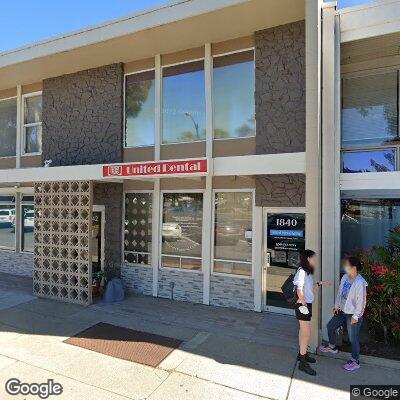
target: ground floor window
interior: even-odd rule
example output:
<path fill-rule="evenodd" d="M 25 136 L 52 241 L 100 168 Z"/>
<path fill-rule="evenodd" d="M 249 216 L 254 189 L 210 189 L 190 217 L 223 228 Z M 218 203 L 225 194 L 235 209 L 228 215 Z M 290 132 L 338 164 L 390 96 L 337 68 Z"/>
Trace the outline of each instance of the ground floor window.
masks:
<path fill-rule="evenodd" d="M 213 271 L 220 273 L 250 276 L 252 275 L 252 238 L 253 204 L 253 197 L 252 192 L 216 192 L 214 199 L 215 203 L 214 220 L 214 264 Z"/>
<path fill-rule="evenodd" d="M 342 244 L 342 255 L 350 254 L 356 249 L 371 249 L 375 246 L 385 246 L 388 241 L 390 231 L 400 226 L 400 200 L 396 199 L 343 199 L 342 204 L 341 242 Z"/>
<path fill-rule="evenodd" d="M 124 247 L 125 261 L 130 263 L 146 265 L 151 265 L 152 239 L 152 193 L 148 192 L 147 193 L 140 192 L 136 193 L 125 193 L 125 216 L 124 239 Z"/>
<path fill-rule="evenodd" d="M 192 270 L 201 270 L 203 211 L 203 193 L 163 193 L 162 235 L 161 263 L 162 267 Z"/>
<path fill-rule="evenodd" d="M 21 209 L 21 251 L 28 252 L 33 252 L 34 236 L 34 211 L 33 196 L 23 196 L 22 200 Z"/>
<path fill-rule="evenodd" d="M 0 196 L 0 248 L 7 249 L 15 249 L 15 200 L 14 196 Z"/>
<path fill-rule="evenodd" d="M 362 353 L 392 357 L 400 343 L 400 326 L 398 322 L 400 317 L 400 287 L 399 283 L 400 271 L 399 261 L 400 247 L 400 199 L 353 199 L 349 200 L 342 200 L 342 255 L 355 255 L 363 261 L 363 269 L 362 274 L 368 283 L 366 307 L 364 316 L 367 321 L 368 330 L 372 339 L 367 346 L 362 347 Z M 396 347 L 389 347 L 394 343 Z"/>

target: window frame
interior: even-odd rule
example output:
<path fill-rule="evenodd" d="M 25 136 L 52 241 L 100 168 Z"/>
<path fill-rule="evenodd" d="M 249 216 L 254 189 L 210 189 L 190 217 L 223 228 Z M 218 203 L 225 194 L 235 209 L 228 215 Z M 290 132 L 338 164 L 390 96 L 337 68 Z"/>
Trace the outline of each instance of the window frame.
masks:
<path fill-rule="evenodd" d="M 31 97 L 42 96 L 42 91 L 33 92 L 24 94 L 22 94 L 21 109 L 21 145 L 20 149 L 21 157 L 37 156 L 42 154 L 42 131 L 40 140 L 41 142 L 40 147 L 40 151 L 38 152 L 27 153 L 25 150 L 26 142 L 26 128 L 38 126 L 42 127 L 43 117 L 41 117 L 41 122 L 29 123 L 25 123 L 25 111 L 26 107 L 25 100 Z M 42 99 L 43 101 L 43 96 Z"/>
<path fill-rule="evenodd" d="M 212 225 L 211 234 L 211 275 L 228 277 L 244 279 L 254 279 L 254 271 L 255 249 L 253 237 L 252 238 L 252 250 L 251 248 L 252 259 L 250 263 L 241 261 L 233 260 L 227 260 L 215 259 L 215 220 L 216 216 L 215 207 L 215 198 L 217 193 L 252 193 L 252 232 L 255 232 L 256 228 L 256 224 L 254 216 L 255 214 L 255 188 L 239 188 L 237 189 L 212 189 L 212 216 L 211 220 Z M 219 261 L 236 262 L 251 265 L 251 274 L 249 275 L 232 274 L 214 271 L 214 261 Z"/>
<path fill-rule="evenodd" d="M 176 271 L 183 271 L 186 273 L 193 273 L 200 274 L 204 273 L 203 260 L 203 243 L 204 239 L 203 235 L 204 231 L 204 195 L 206 191 L 205 189 L 179 189 L 175 190 L 160 190 L 160 194 L 159 221 L 160 221 L 158 237 L 159 243 L 159 263 L 158 268 L 159 270 Z M 191 259 L 197 259 L 201 260 L 201 268 L 197 270 L 186 269 L 182 268 L 176 268 L 166 267 L 162 266 L 162 229 L 163 221 L 164 199 L 164 195 L 169 193 L 200 193 L 203 195 L 202 202 L 203 209 L 202 216 L 202 234 L 201 253 L 201 257 L 189 257 L 169 255 L 163 255 L 169 257 L 176 257 L 180 259 L 184 258 Z"/>
<path fill-rule="evenodd" d="M 123 149 L 148 148 L 155 147 L 156 138 L 157 132 L 156 133 L 157 121 L 157 104 L 155 104 L 154 113 L 155 113 L 154 130 L 154 143 L 150 145 L 145 145 L 127 146 L 126 143 L 126 91 L 127 87 L 126 82 L 128 76 L 140 74 L 154 71 L 155 75 L 154 81 L 156 81 L 156 67 L 135 71 L 134 72 L 124 73 L 123 88 Z M 157 101 L 157 95 L 156 98 Z M 135 191 L 138 192 L 140 191 Z"/>
<path fill-rule="evenodd" d="M 16 136 L 15 134 L 16 148 L 15 155 L 9 156 L 0 156 L 0 159 L 8 159 L 15 158 L 17 157 L 18 145 L 17 147 L 18 135 L 18 96 L 9 96 L 11 97 L 2 98 L 1 97 L 0 102 L 9 100 L 14 99 L 16 99 L 17 112 L 16 113 Z"/>
<path fill-rule="evenodd" d="M 343 153 L 358 152 L 376 151 L 388 149 L 395 149 L 395 168 L 393 172 L 400 171 L 400 67 L 396 66 L 388 67 L 379 68 L 363 71 L 351 72 L 345 73 L 340 76 L 340 145 L 339 149 L 340 153 L 340 173 L 344 175 L 343 168 Z M 398 131 L 397 133 L 399 140 L 397 144 L 374 145 L 369 147 L 367 146 L 356 146 L 345 148 L 342 147 L 343 131 L 342 124 L 343 126 L 343 85 L 344 81 L 354 79 L 371 76 L 377 76 L 396 72 L 397 76 L 397 125 Z M 367 171 L 362 173 L 368 173 Z M 375 173 L 381 173 L 380 171 Z"/>
<path fill-rule="evenodd" d="M 22 194 L 19 207 L 20 219 L 20 226 L 21 224 L 20 233 L 20 253 L 23 254 L 33 254 L 35 250 L 30 251 L 28 250 L 24 250 L 23 248 L 24 238 L 23 240 L 24 233 L 24 229 L 23 231 L 24 226 L 23 209 L 24 206 L 31 206 L 33 207 L 33 211 L 35 211 L 34 208 L 35 202 L 29 201 L 23 201 L 23 196 Z"/>
<path fill-rule="evenodd" d="M 132 263 L 125 261 L 125 252 L 126 254 L 125 247 L 125 222 L 126 204 L 125 202 L 126 198 L 126 194 L 142 193 L 143 194 L 151 194 L 152 206 L 153 208 L 154 201 L 155 191 L 150 189 L 148 190 L 125 190 L 123 193 L 123 201 L 122 214 L 123 218 L 122 233 L 122 251 L 123 265 L 138 267 L 148 268 L 153 269 L 153 262 L 149 264 L 144 264 Z M 148 254 L 152 258 L 152 251 L 148 253 L 130 252 L 126 253 L 143 254 Z M 152 227 L 152 234 L 153 232 L 153 225 Z"/>
<path fill-rule="evenodd" d="M 165 68 L 187 64 L 196 62 L 203 61 L 204 81 L 204 93 L 205 107 L 204 111 L 205 117 L 205 123 L 207 120 L 207 105 L 206 100 L 207 92 L 206 65 L 206 61 L 205 57 L 199 57 L 201 58 L 192 59 L 170 64 L 161 65 L 160 72 L 160 93 L 161 91 L 160 102 L 160 147 L 164 146 L 177 145 L 182 145 L 196 143 L 205 143 L 207 140 L 207 136 L 203 139 L 190 141 L 180 142 L 172 142 L 164 143 L 163 115 L 163 111 L 164 89 L 163 80 L 164 76 L 163 72 Z"/>
<path fill-rule="evenodd" d="M 17 218 L 17 199 L 15 195 L 16 194 L 12 195 L 10 195 L 14 197 L 14 202 L 6 201 L 0 201 L 0 207 L 3 206 L 14 206 L 14 217 L 15 221 L 14 234 L 13 232 L 14 238 L 14 246 L 12 247 L 4 246 L 0 244 L 0 251 L 4 251 L 13 252 L 17 253 L 17 232 L 16 228 Z"/>
<path fill-rule="evenodd" d="M 222 53 L 213 54 L 211 57 L 211 66 L 212 64 L 211 70 L 212 80 L 211 78 L 212 102 L 212 135 L 213 141 L 241 140 L 255 138 L 257 134 L 257 118 L 255 118 L 254 123 L 255 128 L 253 136 L 239 137 L 216 138 L 214 134 L 215 134 L 215 124 L 214 91 L 214 82 L 213 78 L 214 74 L 214 59 L 217 58 L 250 51 L 253 51 L 253 57 L 254 67 L 253 71 L 254 77 L 254 82 L 255 80 L 256 67 L 255 62 L 255 46 L 251 47 Z M 256 105 L 254 101 L 255 108 L 254 109 L 254 115 L 256 115 Z M 254 86 L 254 97 L 255 95 L 256 86 Z"/>

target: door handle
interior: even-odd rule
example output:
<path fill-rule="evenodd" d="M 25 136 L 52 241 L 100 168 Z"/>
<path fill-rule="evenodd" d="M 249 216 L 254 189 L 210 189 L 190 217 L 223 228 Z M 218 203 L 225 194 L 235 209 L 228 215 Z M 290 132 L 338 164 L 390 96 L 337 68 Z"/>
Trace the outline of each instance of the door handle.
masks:
<path fill-rule="evenodd" d="M 271 256 L 270 252 L 266 252 L 266 256 L 265 260 L 264 269 L 265 270 L 270 266 Z"/>

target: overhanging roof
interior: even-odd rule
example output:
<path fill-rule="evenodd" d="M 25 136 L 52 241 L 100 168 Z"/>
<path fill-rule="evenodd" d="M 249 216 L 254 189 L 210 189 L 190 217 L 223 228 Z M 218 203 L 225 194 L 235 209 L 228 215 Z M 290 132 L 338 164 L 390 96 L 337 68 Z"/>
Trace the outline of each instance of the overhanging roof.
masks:
<path fill-rule="evenodd" d="M 340 17 L 341 42 L 347 42 L 374 37 L 394 33 L 400 31 L 400 0 L 382 0 L 369 3 L 359 6 L 342 9 L 338 13 Z"/>
<path fill-rule="evenodd" d="M 290 153 L 223 157 L 219 157 L 209 160 L 210 166 L 208 172 L 215 176 L 230 176 L 234 175 L 241 176 L 281 174 L 305 174 L 305 152 L 298 153 Z M 2 187 L 8 187 L 16 185 L 43 181 L 104 180 L 108 181 L 114 177 L 103 177 L 103 164 L 90 165 L 25 168 L 0 170 L 0 193 Z M 133 177 L 129 176 L 127 177 L 116 177 L 117 180 L 128 179 L 148 180 L 155 179 L 150 176 Z M 163 178 L 179 177 L 179 175 L 164 175 Z M 168 162 L 173 162 L 177 160 L 162 160 Z M 132 165 L 133 163 L 125 163 Z"/>
<path fill-rule="evenodd" d="M 10 88 L 20 84 L 28 84 L 48 78 L 116 62 L 125 62 L 143 59 L 159 54 L 164 54 L 203 45 L 208 42 L 217 42 L 249 35 L 259 30 L 300 20 L 305 18 L 304 0 L 180 0 L 149 10 L 75 32 L 63 35 L 9 51 L 0 54 L 0 90 Z"/>

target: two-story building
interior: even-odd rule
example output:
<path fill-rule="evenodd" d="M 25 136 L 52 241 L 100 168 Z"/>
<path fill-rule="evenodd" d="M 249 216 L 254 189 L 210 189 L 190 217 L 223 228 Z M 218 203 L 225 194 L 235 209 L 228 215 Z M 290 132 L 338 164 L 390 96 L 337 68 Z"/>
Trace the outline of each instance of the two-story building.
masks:
<path fill-rule="evenodd" d="M 154 9 L 0 54 L 0 272 L 33 276 L 33 291 L 36 295 L 83 304 L 92 303 L 92 274 L 102 269 L 109 276 L 121 276 L 127 289 L 135 293 L 218 306 L 293 314 L 281 293 L 281 285 L 296 268 L 301 250 L 312 247 L 321 257 L 321 267 L 315 275 L 338 283 L 340 255 L 352 247 L 380 240 L 388 225 L 397 221 L 398 117 L 398 75 L 399 1 L 391 1 L 337 12 L 334 2 L 325 4 L 318 0 L 181 0 Z M 313 332 L 318 332 L 330 314 L 335 285 L 318 295 Z M 384 13 L 376 13 L 368 7 L 376 7 Z"/>

